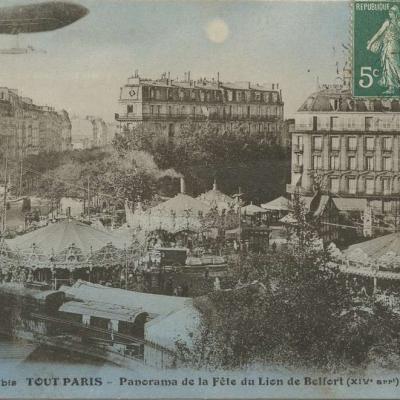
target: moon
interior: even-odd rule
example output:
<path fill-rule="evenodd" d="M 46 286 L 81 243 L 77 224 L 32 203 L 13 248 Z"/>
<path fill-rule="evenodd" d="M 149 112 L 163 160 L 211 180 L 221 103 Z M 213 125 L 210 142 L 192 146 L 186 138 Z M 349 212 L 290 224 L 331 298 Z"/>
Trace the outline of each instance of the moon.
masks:
<path fill-rule="evenodd" d="M 222 19 L 218 18 L 216 18 L 207 23 L 206 27 L 205 28 L 206 33 L 209 40 L 215 43 L 221 44 L 222 43 L 228 38 L 229 34 L 229 28 L 227 24 Z"/>

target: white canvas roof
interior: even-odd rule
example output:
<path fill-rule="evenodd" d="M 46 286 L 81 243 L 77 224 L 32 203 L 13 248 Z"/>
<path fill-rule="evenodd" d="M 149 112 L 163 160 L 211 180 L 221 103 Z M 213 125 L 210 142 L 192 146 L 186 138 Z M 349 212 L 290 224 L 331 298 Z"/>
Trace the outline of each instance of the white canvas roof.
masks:
<path fill-rule="evenodd" d="M 112 288 L 79 280 L 71 287 L 67 286 L 63 286 L 59 289 L 64 291 L 67 297 L 83 301 L 99 301 L 130 308 L 139 308 L 153 316 L 163 316 L 175 311 L 179 310 L 192 303 L 192 299 L 183 297 L 161 295 L 137 292 L 116 288 Z"/>

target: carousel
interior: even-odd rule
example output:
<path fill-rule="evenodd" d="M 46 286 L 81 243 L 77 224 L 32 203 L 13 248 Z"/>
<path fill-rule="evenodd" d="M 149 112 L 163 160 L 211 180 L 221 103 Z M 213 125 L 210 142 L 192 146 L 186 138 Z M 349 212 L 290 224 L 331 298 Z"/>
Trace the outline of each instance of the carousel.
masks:
<path fill-rule="evenodd" d="M 121 287 L 126 280 L 130 269 L 135 269 L 135 262 L 140 256 L 139 246 L 131 236 L 121 236 L 99 230 L 90 225 L 74 220 L 69 220 L 55 223 L 16 238 L 2 241 L 0 245 L 0 263 L 3 280 L 21 281 L 25 280 L 45 282 L 56 289 L 65 284 L 69 285 L 80 279 L 91 282 L 105 284 L 109 286 Z"/>

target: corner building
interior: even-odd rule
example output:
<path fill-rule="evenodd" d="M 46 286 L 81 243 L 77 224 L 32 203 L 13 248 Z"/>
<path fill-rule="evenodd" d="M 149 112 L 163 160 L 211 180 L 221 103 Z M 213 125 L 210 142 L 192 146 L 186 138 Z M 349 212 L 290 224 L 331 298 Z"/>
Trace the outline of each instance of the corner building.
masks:
<path fill-rule="evenodd" d="M 277 83 L 270 86 L 255 84 L 249 82 L 225 83 L 215 80 L 200 79 L 196 81 L 190 80 L 190 73 L 185 73 L 185 79 L 181 81 L 171 79 L 165 74 L 158 80 L 143 79 L 137 73 L 129 78 L 127 84 L 121 88 L 119 102 L 120 112 L 115 114 L 115 119 L 120 123 L 120 130 L 129 130 L 140 124 L 161 136 L 172 138 L 178 133 L 183 123 L 190 121 L 199 124 L 209 122 L 223 126 L 229 129 L 240 123 L 249 133 L 260 134 L 270 141 L 280 141 L 280 132 L 283 121 L 283 104 L 281 92 Z"/>
<path fill-rule="evenodd" d="M 344 198 L 363 199 L 368 201 L 374 209 L 383 213 L 398 212 L 398 201 L 400 190 L 400 165 L 399 161 L 400 145 L 400 100 L 368 100 L 353 98 L 348 84 L 345 78 L 342 85 L 323 85 L 319 91 L 309 96 L 297 112 L 295 120 L 295 130 L 292 134 L 292 151 L 291 184 L 287 186 L 287 191 L 291 193 L 298 191 L 306 196 L 314 194 L 317 185 L 325 192 Z"/>

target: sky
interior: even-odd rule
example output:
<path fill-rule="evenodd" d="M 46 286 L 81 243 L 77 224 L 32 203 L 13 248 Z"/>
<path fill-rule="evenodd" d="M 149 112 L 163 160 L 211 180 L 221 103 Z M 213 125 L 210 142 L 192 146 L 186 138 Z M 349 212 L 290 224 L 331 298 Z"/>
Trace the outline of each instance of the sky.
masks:
<path fill-rule="evenodd" d="M 24 96 L 30 97 L 38 104 L 64 109 L 73 114 L 99 116 L 110 122 L 118 110 L 119 89 L 137 68 L 141 77 L 158 78 L 164 72 L 171 72 L 171 78 L 184 77 L 185 71 L 191 71 L 191 78 L 216 77 L 219 71 L 221 81 L 247 81 L 262 83 L 279 83 L 285 104 L 285 117 L 291 117 L 309 95 L 316 90 L 317 76 L 321 83 L 333 83 L 336 77 L 336 60 L 341 68 L 347 56 L 341 43 L 349 44 L 350 12 L 348 2 L 336 1 L 321 2 L 307 1 L 192 1 L 74 0 L 91 10 L 86 17 L 60 30 L 19 36 L 20 46 L 30 46 L 47 51 L 20 55 L 0 55 L 0 86 L 15 88 Z M 0 49 L 15 46 L 15 36 L 0 35 Z M 0 0 L 0 6 L 36 3 L 40 0 Z"/>

